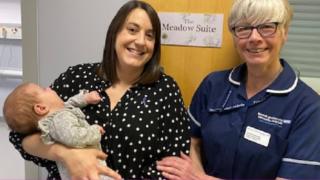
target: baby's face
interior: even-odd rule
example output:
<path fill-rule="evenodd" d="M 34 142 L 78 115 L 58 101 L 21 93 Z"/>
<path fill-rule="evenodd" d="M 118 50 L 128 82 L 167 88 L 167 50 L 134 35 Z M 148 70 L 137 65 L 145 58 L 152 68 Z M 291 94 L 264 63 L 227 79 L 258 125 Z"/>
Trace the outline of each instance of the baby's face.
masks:
<path fill-rule="evenodd" d="M 57 93 L 50 88 L 48 87 L 40 87 L 40 86 L 36 84 L 32 84 L 30 87 L 31 89 L 32 87 L 34 91 L 36 91 L 41 102 L 46 103 L 51 106 L 57 105 L 61 106 L 60 105 L 64 103 L 63 102 L 61 98 L 57 95 Z"/>

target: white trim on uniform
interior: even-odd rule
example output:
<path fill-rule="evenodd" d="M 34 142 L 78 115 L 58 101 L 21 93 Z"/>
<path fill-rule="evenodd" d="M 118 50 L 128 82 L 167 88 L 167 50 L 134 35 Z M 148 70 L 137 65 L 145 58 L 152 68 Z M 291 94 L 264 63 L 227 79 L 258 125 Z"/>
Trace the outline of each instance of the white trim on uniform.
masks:
<path fill-rule="evenodd" d="M 292 86 L 289 88 L 285 90 L 277 90 L 267 89 L 266 92 L 277 94 L 283 94 L 288 93 L 295 89 L 295 88 L 297 85 L 298 81 L 298 77 L 297 76 Z"/>
<path fill-rule="evenodd" d="M 228 78 L 230 82 L 236 85 L 240 86 L 241 83 L 232 79 L 232 77 L 233 71 L 237 68 L 233 68 L 231 72 L 229 74 L 229 78 Z"/>
<path fill-rule="evenodd" d="M 285 162 L 289 162 L 299 164 L 309 165 L 320 166 L 320 162 L 314 161 L 301 160 L 297 159 L 287 158 L 283 158 L 282 161 Z"/>
<path fill-rule="evenodd" d="M 190 111 L 190 108 L 188 108 L 188 113 L 192 121 L 199 127 L 201 127 L 201 123 L 196 120 L 193 116 Z"/>

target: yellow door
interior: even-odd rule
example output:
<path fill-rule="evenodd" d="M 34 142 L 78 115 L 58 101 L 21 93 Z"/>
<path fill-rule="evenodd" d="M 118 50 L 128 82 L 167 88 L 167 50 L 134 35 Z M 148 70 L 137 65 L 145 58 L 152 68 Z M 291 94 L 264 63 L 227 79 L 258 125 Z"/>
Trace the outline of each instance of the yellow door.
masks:
<path fill-rule="evenodd" d="M 208 48 L 184 46 L 174 46 L 162 45 L 161 63 L 166 73 L 172 76 L 179 84 L 186 106 L 189 106 L 192 96 L 202 80 L 209 72 L 230 68 L 240 63 L 239 57 L 237 55 L 233 46 L 231 35 L 228 30 L 227 23 L 228 14 L 233 0 L 144 0 L 153 6 L 158 12 L 176 12 L 199 13 L 207 13 L 216 14 L 214 13 L 224 14 L 223 21 L 223 40 L 221 48 Z"/>

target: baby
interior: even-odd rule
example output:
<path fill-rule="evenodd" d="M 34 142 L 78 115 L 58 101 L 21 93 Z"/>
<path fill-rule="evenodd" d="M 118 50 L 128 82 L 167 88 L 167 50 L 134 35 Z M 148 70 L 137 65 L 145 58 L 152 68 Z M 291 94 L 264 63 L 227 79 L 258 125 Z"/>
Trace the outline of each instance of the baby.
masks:
<path fill-rule="evenodd" d="M 41 130 L 41 139 L 46 144 L 50 144 L 57 142 L 73 148 L 89 148 L 93 147 L 101 150 L 100 140 L 104 130 L 101 126 L 88 124 L 83 113 L 80 109 L 88 104 L 97 104 L 101 99 L 97 91 L 90 92 L 82 91 L 78 94 L 72 97 L 65 103 L 51 88 L 43 88 L 33 83 L 23 83 L 13 90 L 8 96 L 5 101 L 3 109 L 4 117 L 10 129 L 23 134 L 30 134 Z M 58 167 L 61 179 L 71 179 L 66 170 L 60 162 L 56 162 Z M 100 178 L 106 180 L 111 178 L 102 175 Z M 106 166 L 105 160 L 99 163 Z"/>

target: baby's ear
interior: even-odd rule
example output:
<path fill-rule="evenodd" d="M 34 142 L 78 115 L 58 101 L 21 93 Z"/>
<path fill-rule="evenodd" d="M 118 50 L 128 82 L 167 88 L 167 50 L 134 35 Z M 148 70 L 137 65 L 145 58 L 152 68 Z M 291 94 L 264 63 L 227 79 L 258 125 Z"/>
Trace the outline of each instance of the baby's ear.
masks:
<path fill-rule="evenodd" d="M 49 111 L 48 105 L 47 107 L 45 104 L 36 104 L 35 103 L 34 108 L 35 113 L 41 116 L 42 116 L 48 113 Z"/>

